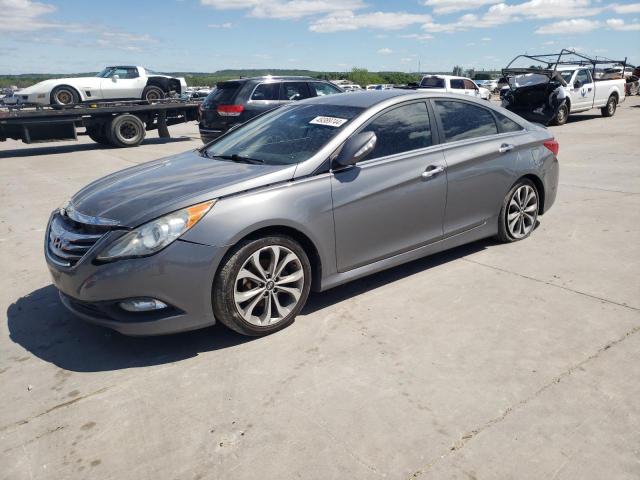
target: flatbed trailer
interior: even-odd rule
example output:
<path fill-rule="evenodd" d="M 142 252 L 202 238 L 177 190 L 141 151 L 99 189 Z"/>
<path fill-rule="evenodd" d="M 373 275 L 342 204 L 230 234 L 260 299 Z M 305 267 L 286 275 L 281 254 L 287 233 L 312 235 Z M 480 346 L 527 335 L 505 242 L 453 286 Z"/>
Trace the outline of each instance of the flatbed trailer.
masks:
<path fill-rule="evenodd" d="M 0 141 L 11 139 L 20 140 L 28 144 L 53 141 L 76 140 L 78 135 L 87 135 L 97 143 L 119 147 L 129 147 L 138 146 L 143 140 L 147 131 L 158 129 L 160 137 L 171 137 L 167 126 L 198 120 L 201 102 L 175 99 L 164 99 L 152 102 L 142 100 L 105 102 L 82 104 L 71 107 L 57 108 L 25 105 L 0 107 Z M 84 132 L 77 133 L 79 128 L 85 128 Z"/>

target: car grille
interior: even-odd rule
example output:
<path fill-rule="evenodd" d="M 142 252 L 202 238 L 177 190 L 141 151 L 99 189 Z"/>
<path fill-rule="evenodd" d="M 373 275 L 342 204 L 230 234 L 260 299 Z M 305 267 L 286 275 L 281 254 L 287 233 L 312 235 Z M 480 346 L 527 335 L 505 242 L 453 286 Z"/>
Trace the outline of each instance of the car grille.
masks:
<path fill-rule="evenodd" d="M 58 213 L 56 213 L 50 223 L 49 230 L 47 234 L 47 250 L 50 258 L 53 262 L 62 266 L 70 267 L 75 265 L 93 246 L 101 237 L 113 228 L 109 226 L 92 225 L 80 223 Z"/>

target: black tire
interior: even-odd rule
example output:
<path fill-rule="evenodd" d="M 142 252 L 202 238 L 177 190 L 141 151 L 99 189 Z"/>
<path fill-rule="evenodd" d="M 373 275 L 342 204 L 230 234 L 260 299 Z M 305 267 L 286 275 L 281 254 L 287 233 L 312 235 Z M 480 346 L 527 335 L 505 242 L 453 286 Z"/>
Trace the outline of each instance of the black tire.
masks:
<path fill-rule="evenodd" d="M 109 145 L 111 144 L 105 132 L 104 125 L 95 125 L 89 126 L 86 130 L 88 136 L 95 142 L 104 145 Z"/>
<path fill-rule="evenodd" d="M 566 103 L 563 103 L 559 108 L 552 122 L 553 125 L 558 125 L 558 126 L 566 124 L 569 116 L 569 108 Z"/>
<path fill-rule="evenodd" d="M 143 140 L 145 136 L 145 128 L 143 123 L 136 115 L 124 114 L 114 118 L 106 128 L 106 136 L 110 145 L 117 147 L 131 147 L 138 146 Z"/>
<path fill-rule="evenodd" d="M 603 117 L 611 117 L 615 114 L 617 107 L 617 99 L 614 94 L 609 97 L 609 98 L 605 107 L 601 108 L 601 113 Z"/>
<path fill-rule="evenodd" d="M 526 178 L 522 178 L 511 188 L 503 200 L 498 219 L 499 224 L 498 233 L 496 237 L 500 242 L 508 243 L 526 239 L 535 229 L 539 210 L 540 194 L 537 188 L 533 182 Z M 531 189 L 535 192 L 535 211 L 529 212 L 532 216 L 531 225 L 531 229 L 522 235 L 514 235 L 509 227 L 510 204 L 521 187 L 527 187 Z"/>
<path fill-rule="evenodd" d="M 243 335 L 252 336 L 262 336 L 274 333 L 290 325 L 306 303 L 310 290 L 312 275 L 310 263 L 307 255 L 303 248 L 293 238 L 283 235 L 275 235 L 262 238 L 245 240 L 232 249 L 222 262 L 213 284 L 212 291 L 212 303 L 215 318 L 231 329 Z M 304 274 L 303 282 L 299 299 L 288 314 L 272 325 L 260 326 L 251 323 L 243 318 L 234 300 L 234 293 L 239 272 L 252 255 L 264 248 L 272 246 L 283 247 L 294 253 L 298 258 Z"/>
<path fill-rule="evenodd" d="M 142 99 L 151 102 L 149 103 L 155 102 L 162 99 L 166 96 L 165 92 L 159 86 L 151 85 L 144 88 L 142 95 Z"/>
<path fill-rule="evenodd" d="M 80 102 L 80 98 L 78 92 L 74 88 L 65 85 L 61 85 L 53 89 L 50 96 L 50 104 L 55 107 L 70 107 L 76 105 Z"/>

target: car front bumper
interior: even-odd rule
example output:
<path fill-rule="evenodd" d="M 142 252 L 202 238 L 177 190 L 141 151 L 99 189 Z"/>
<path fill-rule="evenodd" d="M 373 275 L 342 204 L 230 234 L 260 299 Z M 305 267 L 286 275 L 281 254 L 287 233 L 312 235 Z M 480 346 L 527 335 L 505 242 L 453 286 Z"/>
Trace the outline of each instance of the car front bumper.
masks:
<path fill-rule="evenodd" d="M 49 229 L 45 241 L 45 257 L 54 284 L 60 292 L 62 303 L 71 311 L 86 320 L 118 331 L 128 335 L 157 335 L 175 333 L 204 327 L 215 324 L 211 300 L 211 289 L 217 267 L 224 253 L 221 248 L 178 240 L 156 254 L 148 257 L 127 259 L 102 264 L 95 262 L 95 257 L 104 242 L 99 242 L 74 265 L 70 267 L 60 265 L 51 254 L 48 245 Z M 146 312 L 129 312 L 120 307 L 120 301 L 143 297 L 156 299 L 166 304 L 167 308 Z"/>

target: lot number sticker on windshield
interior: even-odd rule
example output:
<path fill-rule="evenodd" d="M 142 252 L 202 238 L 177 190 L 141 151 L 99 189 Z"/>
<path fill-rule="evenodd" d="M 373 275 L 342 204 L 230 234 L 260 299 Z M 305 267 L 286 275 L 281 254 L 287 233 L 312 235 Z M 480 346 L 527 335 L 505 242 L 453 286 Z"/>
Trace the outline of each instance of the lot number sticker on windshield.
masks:
<path fill-rule="evenodd" d="M 336 128 L 341 126 L 349 120 L 345 119 L 339 118 L 334 117 L 322 116 L 317 116 L 308 123 L 313 124 L 329 126 Z"/>

